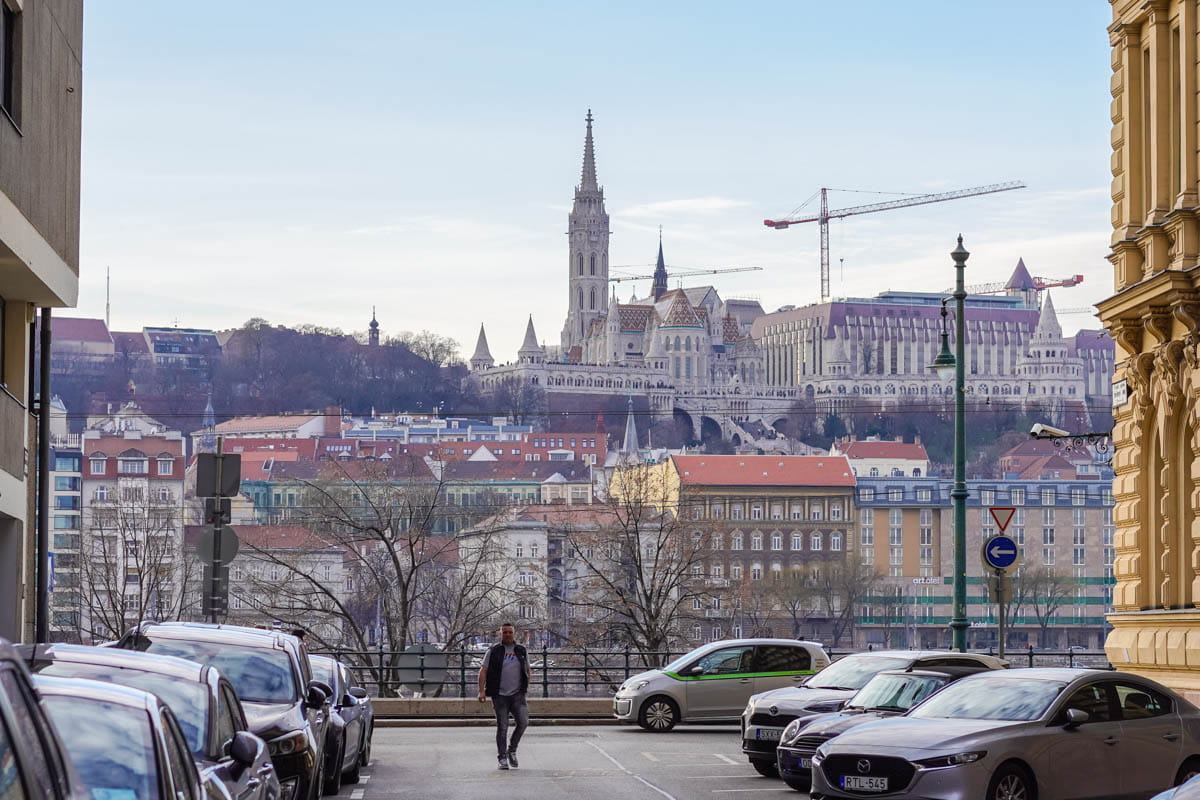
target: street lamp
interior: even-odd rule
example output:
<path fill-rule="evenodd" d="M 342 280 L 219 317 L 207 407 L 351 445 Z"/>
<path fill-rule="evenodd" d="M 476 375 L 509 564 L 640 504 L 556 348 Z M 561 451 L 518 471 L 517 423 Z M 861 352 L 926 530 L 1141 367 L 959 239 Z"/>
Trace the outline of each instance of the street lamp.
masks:
<path fill-rule="evenodd" d="M 969 625 L 966 615 L 966 506 L 967 491 L 965 479 L 965 341 L 964 302 L 966 295 L 964 280 L 965 265 L 969 255 L 959 234 L 956 248 L 951 254 L 956 270 L 955 292 L 951 295 L 955 302 L 955 353 L 951 354 L 948 342 L 946 299 L 942 300 L 942 349 L 930 367 L 942 381 L 954 380 L 955 413 L 954 432 L 954 481 L 951 493 L 954 514 L 953 539 L 954 568 L 953 583 L 953 615 L 950 624 L 953 640 L 953 649 L 966 652 L 966 631 Z"/>

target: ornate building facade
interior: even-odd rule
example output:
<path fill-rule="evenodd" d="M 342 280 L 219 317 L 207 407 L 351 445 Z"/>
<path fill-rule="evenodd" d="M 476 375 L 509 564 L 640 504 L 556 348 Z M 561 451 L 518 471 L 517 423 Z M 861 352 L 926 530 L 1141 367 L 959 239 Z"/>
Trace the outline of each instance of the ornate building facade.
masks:
<path fill-rule="evenodd" d="M 1112 52 L 1112 248 L 1109 258 L 1114 268 L 1115 295 L 1099 304 L 1102 320 L 1117 340 L 1116 386 L 1127 389 L 1127 399 L 1115 408 L 1116 583 L 1106 651 L 1115 667 L 1141 672 L 1200 700 L 1200 463 L 1200 417 L 1200 222 L 1196 214 L 1200 189 L 1200 161 L 1197 157 L 1200 5 L 1196 0 L 1112 0 L 1113 22 L 1109 29 Z"/>

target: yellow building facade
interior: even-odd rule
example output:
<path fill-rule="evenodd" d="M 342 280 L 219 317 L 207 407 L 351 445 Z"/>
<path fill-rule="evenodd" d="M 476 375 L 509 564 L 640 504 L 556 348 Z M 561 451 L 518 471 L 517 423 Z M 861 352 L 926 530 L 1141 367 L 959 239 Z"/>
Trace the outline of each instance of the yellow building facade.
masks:
<path fill-rule="evenodd" d="M 1111 0 L 1114 21 L 1109 30 L 1112 53 L 1112 237 L 1110 259 L 1114 268 L 1114 295 L 1099 304 L 1102 320 L 1116 341 L 1114 490 L 1116 523 L 1112 631 L 1105 642 L 1108 658 L 1118 668 L 1140 672 L 1200 700 L 1200 417 L 1200 185 L 1200 114 L 1196 105 L 1200 84 L 1200 2 L 1196 0 Z"/>

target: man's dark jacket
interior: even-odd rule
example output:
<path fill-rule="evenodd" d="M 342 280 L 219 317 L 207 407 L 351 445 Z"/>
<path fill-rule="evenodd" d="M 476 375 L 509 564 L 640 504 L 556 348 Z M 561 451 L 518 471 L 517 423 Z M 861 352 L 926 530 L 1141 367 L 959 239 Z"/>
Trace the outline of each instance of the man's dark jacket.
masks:
<path fill-rule="evenodd" d="M 505 648 L 504 643 L 498 643 L 490 648 L 486 657 L 485 696 L 492 697 L 499 695 L 499 691 Z M 528 688 L 528 661 L 526 648 L 520 644 L 514 644 L 514 652 L 518 656 L 520 667 L 520 693 L 526 693 Z"/>

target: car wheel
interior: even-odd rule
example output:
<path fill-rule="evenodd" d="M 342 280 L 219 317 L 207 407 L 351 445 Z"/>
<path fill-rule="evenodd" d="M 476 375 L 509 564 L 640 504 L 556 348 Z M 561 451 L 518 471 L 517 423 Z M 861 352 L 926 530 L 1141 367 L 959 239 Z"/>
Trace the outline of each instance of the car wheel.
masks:
<path fill-rule="evenodd" d="M 757 761 L 751 761 L 751 764 L 758 773 L 764 777 L 775 778 L 779 775 L 776 762 L 771 761 Z"/>
<path fill-rule="evenodd" d="M 360 748 L 360 760 L 359 762 L 361 766 L 369 766 L 370 762 L 371 749 L 372 729 L 369 729 L 364 733 L 363 742 Z"/>
<path fill-rule="evenodd" d="M 1036 800 L 1036 785 L 1031 775 L 1024 769 L 1017 764 L 1009 763 L 1001 766 L 993 775 L 988 788 L 986 796 L 987 800 Z"/>
<path fill-rule="evenodd" d="M 317 770 L 310 781 L 308 796 L 310 800 L 319 800 L 325 784 L 326 768 L 325 760 L 322 757 Z"/>
<path fill-rule="evenodd" d="M 811 781 L 807 781 L 794 778 L 785 778 L 785 781 L 788 786 L 793 789 L 800 792 L 811 792 Z"/>
<path fill-rule="evenodd" d="M 1173 786 L 1178 786 L 1186 782 L 1200 773 L 1200 758 L 1195 757 L 1191 757 L 1184 762 L 1177 773 Z"/>
<path fill-rule="evenodd" d="M 341 785 L 342 772 L 341 767 L 344 757 L 344 743 L 336 750 L 336 757 L 332 763 L 327 763 L 326 765 L 322 787 L 322 791 L 324 795 L 335 795 L 339 793 Z"/>
<path fill-rule="evenodd" d="M 645 730 L 655 732 L 668 732 L 678 723 L 680 716 L 678 708 L 674 701 L 664 696 L 655 696 L 646 701 L 639 710 L 638 723 Z"/>
<path fill-rule="evenodd" d="M 352 768 L 349 770 L 342 773 L 342 782 L 346 784 L 356 784 L 360 782 L 360 776 L 361 764 L 359 759 L 356 759 Z"/>

